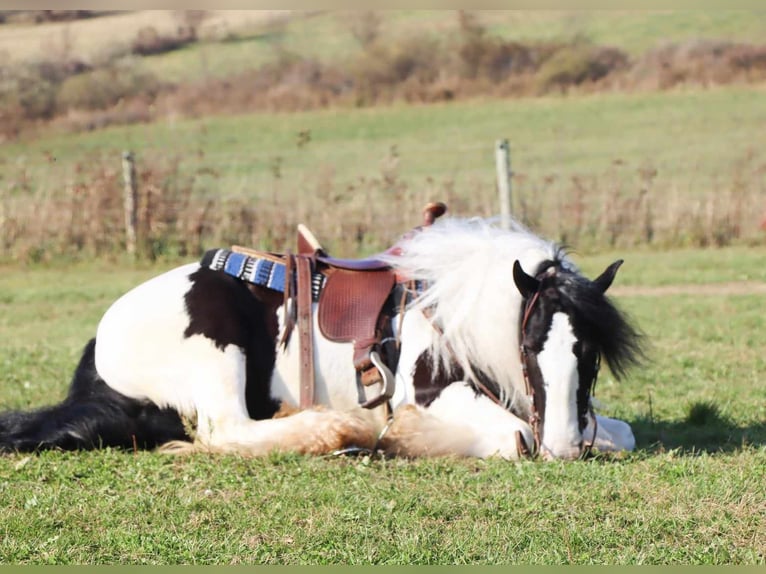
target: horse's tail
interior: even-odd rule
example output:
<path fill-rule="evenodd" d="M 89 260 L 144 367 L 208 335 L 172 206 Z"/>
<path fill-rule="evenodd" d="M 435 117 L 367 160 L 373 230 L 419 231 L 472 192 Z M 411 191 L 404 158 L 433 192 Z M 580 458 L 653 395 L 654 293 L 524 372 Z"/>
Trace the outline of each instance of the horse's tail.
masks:
<path fill-rule="evenodd" d="M 95 367 L 95 338 L 86 345 L 71 383 L 67 397 L 59 404 L 25 412 L 15 411 L 0 413 L 0 452 L 29 451 L 56 448 L 67 450 L 91 449 L 109 446 L 133 449 L 140 448 L 153 448 L 168 441 L 189 439 L 178 413 L 169 409 L 161 409 L 152 403 L 127 397 L 110 388 L 98 374 Z"/>

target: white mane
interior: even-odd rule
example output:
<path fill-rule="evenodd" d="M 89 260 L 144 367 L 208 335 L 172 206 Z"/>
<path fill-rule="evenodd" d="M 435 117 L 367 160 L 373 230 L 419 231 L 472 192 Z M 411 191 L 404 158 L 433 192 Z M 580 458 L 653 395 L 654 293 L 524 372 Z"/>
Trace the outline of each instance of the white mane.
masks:
<path fill-rule="evenodd" d="M 514 282 L 512 270 L 514 261 L 518 259 L 526 273 L 534 274 L 541 261 L 554 259 L 560 254 L 556 245 L 536 236 L 515 221 L 511 231 L 502 230 L 489 220 L 442 218 L 431 226 L 402 240 L 402 254 L 385 257 L 389 263 L 409 277 L 426 282 L 426 289 L 411 305 L 411 309 L 428 310 L 430 318 L 443 331 L 440 336 L 435 329 L 431 350 L 434 360 L 448 366 L 455 361 L 469 378 L 475 378 L 472 366 L 481 370 L 500 386 L 502 400 L 508 404 L 514 403 L 518 395 L 525 392 L 519 356 L 518 332 L 522 298 Z M 574 269 L 574 265 L 567 261 L 568 268 Z"/>

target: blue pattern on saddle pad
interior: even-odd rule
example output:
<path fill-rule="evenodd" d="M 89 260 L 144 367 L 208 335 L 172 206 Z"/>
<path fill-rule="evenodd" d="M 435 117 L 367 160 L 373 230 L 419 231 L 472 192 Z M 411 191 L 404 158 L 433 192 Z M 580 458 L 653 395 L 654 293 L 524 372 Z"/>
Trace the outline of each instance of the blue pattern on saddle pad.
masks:
<path fill-rule="evenodd" d="M 225 260 L 224 271 L 229 274 L 241 279 L 248 259 L 246 255 L 239 253 L 235 253 L 231 252 Z"/>
<path fill-rule="evenodd" d="M 238 279 L 276 291 L 285 292 L 285 264 L 268 259 L 261 258 L 232 251 L 228 249 L 217 249 L 206 252 L 201 261 L 201 265 L 211 269 L 221 271 Z"/>
<path fill-rule="evenodd" d="M 270 258 L 254 256 L 232 251 L 228 249 L 216 249 L 206 252 L 201 261 L 201 266 L 220 271 L 244 281 L 276 291 L 281 292 L 285 291 L 286 268 L 285 264 Z M 318 301 L 319 295 L 324 284 L 324 276 L 315 272 L 312 277 L 312 297 L 314 301 Z"/>

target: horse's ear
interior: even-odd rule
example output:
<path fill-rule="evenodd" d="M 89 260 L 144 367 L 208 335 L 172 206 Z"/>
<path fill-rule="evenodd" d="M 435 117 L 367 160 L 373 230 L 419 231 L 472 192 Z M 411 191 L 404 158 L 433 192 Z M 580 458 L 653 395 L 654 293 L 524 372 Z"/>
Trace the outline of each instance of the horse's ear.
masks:
<path fill-rule="evenodd" d="M 596 287 L 603 293 L 610 287 L 620 266 L 623 264 L 624 260 L 620 259 L 608 266 L 602 274 L 593 281 Z"/>
<path fill-rule="evenodd" d="M 540 284 L 539 280 L 527 274 L 521 266 L 520 262 L 516 260 L 513 266 L 513 276 L 515 284 L 522 295 L 527 298 L 533 296 L 538 291 Z"/>

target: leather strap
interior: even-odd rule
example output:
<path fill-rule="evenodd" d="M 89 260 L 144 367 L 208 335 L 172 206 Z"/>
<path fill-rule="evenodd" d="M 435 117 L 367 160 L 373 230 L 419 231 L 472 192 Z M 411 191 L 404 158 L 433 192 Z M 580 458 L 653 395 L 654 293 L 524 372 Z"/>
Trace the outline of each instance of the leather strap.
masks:
<path fill-rule="evenodd" d="M 292 289 L 292 283 L 293 271 L 295 264 L 295 257 L 289 252 L 284 256 L 285 268 L 285 279 L 283 303 L 284 315 L 284 329 L 282 337 L 279 344 L 285 350 L 296 323 L 295 310 Z"/>
<path fill-rule="evenodd" d="M 300 351 L 300 381 L 300 407 L 304 409 L 312 407 L 314 403 L 314 371 L 312 313 L 312 282 L 311 261 L 309 257 L 299 256 L 295 259 L 297 271 L 297 308 Z"/>

